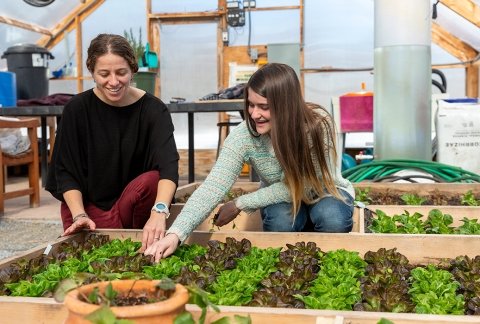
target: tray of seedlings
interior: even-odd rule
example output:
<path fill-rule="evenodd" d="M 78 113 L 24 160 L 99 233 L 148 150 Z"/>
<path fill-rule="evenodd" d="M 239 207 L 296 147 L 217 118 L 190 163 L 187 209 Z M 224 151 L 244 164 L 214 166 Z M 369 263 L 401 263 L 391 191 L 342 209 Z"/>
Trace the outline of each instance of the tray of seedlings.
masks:
<path fill-rule="evenodd" d="M 66 278 L 83 278 L 84 283 L 111 280 L 157 280 L 168 278 L 187 287 L 195 287 L 205 293 L 209 302 L 219 306 L 218 313 L 212 310 L 207 312 L 207 322 L 227 316 L 249 316 L 253 323 L 268 320 L 275 323 L 389 323 L 478 323 L 480 318 L 480 242 L 474 235 L 415 235 L 379 234 L 374 236 L 360 233 L 341 234 L 325 233 L 194 232 L 177 250 L 173 255 L 155 264 L 151 258 L 138 253 L 142 232 L 137 230 L 99 230 L 74 235 L 31 250 L 21 256 L 4 260 L 0 265 L 0 317 L 12 319 L 12 323 L 22 321 L 28 323 L 45 318 L 45 323 L 63 323 L 67 315 L 64 305 L 55 301 L 52 297 L 59 283 Z M 202 310 L 197 306 L 188 304 L 187 309 L 198 320 Z"/>
<path fill-rule="evenodd" d="M 356 201 L 367 208 L 360 210 L 360 233 L 367 233 L 437 234 L 466 234 L 475 235 L 480 234 L 480 224 L 477 220 L 480 216 L 480 194 L 477 184 L 397 184 L 403 190 L 396 190 L 394 186 L 387 187 L 382 182 L 381 187 L 356 187 Z M 417 192 L 409 190 L 417 185 Z"/>

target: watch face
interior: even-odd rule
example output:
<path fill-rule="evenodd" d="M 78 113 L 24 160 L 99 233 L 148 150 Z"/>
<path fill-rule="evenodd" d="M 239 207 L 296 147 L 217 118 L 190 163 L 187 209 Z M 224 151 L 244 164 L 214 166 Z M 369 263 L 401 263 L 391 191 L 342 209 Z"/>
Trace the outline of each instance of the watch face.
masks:
<path fill-rule="evenodd" d="M 167 209 L 167 206 L 163 203 L 158 203 L 154 206 L 158 209 L 163 210 Z"/>

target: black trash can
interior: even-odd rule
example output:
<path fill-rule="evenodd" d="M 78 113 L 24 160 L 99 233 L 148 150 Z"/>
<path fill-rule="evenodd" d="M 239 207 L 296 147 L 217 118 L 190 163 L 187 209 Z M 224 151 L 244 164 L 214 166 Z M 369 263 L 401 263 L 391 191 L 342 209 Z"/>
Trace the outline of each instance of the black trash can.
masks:
<path fill-rule="evenodd" d="M 20 44 L 9 47 L 0 58 L 6 58 L 8 71 L 16 73 L 17 99 L 28 99 L 41 98 L 49 95 L 48 68 L 48 60 L 54 58 L 52 54 L 45 48 L 32 44 Z"/>

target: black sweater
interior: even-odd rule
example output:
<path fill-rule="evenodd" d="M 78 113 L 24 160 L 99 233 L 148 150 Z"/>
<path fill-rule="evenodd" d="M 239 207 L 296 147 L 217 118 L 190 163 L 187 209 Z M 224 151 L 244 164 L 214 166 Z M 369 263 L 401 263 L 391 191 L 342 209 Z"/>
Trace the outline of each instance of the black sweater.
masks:
<path fill-rule="evenodd" d="M 74 96 L 65 107 L 58 129 L 51 163 L 49 167 L 46 188 L 55 198 L 63 201 L 63 193 L 69 190 L 76 189 L 81 191 L 85 202 L 89 202 L 104 210 L 109 210 L 117 200 L 128 183 L 142 173 L 158 169 L 161 179 L 168 179 L 178 184 L 178 161 L 179 157 L 173 133 L 174 127 L 167 106 L 157 98 L 147 93 L 135 103 L 124 107 L 115 107 L 102 102 L 91 89 Z"/>

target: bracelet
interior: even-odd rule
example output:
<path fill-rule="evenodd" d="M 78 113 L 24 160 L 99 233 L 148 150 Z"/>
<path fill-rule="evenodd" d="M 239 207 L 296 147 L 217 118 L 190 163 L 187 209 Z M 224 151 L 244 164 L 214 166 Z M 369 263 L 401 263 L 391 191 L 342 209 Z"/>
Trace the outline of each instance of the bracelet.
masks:
<path fill-rule="evenodd" d="M 82 217 L 89 218 L 89 217 L 86 213 L 82 213 L 77 215 L 73 218 L 73 223 L 77 221 L 80 218 L 84 218 Z"/>

